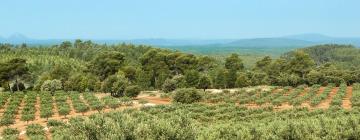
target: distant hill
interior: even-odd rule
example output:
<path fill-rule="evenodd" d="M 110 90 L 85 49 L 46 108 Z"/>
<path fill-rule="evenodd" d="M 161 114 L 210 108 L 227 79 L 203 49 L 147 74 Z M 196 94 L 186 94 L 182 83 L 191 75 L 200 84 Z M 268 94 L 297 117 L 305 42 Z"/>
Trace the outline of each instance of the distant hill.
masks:
<path fill-rule="evenodd" d="M 296 35 L 285 36 L 282 38 L 295 39 L 302 40 L 312 42 L 319 44 L 349 44 L 354 45 L 358 47 L 360 47 L 360 38 L 352 37 L 332 37 L 320 34 L 300 34 Z"/>
<path fill-rule="evenodd" d="M 267 47 L 284 47 L 299 48 L 319 44 L 351 44 L 360 47 L 360 38 L 351 37 L 347 38 L 332 37 L 324 35 L 318 34 L 299 34 L 297 35 L 292 35 L 279 37 L 265 38 L 234 39 L 155 39 L 134 39 L 130 40 L 112 39 L 105 39 L 101 40 L 95 39 L 90 39 L 97 43 L 117 44 L 118 43 L 130 43 L 138 45 L 140 44 L 158 46 L 199 46 L 199 47 L 203 46 L 224 47 L 258 48 Z M 58 44 L 66 40 L 73 41 L 76 39 L 35 39 L 29 38 L 24 35 L 20 34 L 16 34 L 6 38 L 0 38 L 0 43 L 4 43 L 19 44 L 23 43 L 32 44 Z"/>
<path fill-rule="evenodd" d="M 223 46 L 231 46 L 248 47 L 302 47 L 315 44 L 317 43 L 308 41 L 294 39 L 280 38 L 256 38 L 254 39 L 243 39 L 232 42 L 227 44 L 223 44 Z"/>

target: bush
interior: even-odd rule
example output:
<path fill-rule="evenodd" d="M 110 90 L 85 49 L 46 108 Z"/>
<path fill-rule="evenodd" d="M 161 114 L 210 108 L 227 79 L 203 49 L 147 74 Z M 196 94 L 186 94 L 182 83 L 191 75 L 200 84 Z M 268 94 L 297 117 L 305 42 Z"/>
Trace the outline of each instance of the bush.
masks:
<path fill-rule="evenodd" d="M 166 93 L 168 93 L 173 91 L 177 88 L 176 83 L 178 83 L 174 80 L 172 79 L 168 79 L 166 80 L 165 80 L 164 84 L 162 86 L 162 91 Z"/>
<path fill-rule="evenodd" d="M 64 116 L 66 119 L 66 114 L 67 116 L 70 112 L 70 108 L 66 107 L 60 107 L 59 110 L 59 114 Z"/>
<path fill-rule="evenodd" d="M 202 96 L 200 94 L 196 89 L 192 88 L 182 88 L 184 89 L 179 89 L 175 91 L 175 96 L 174 94 L 173 100 L 174 102 L 183 103 L 188 103 L 186 104 L 197 102 L 201 100 Z"/>
<path fill-rule="evenodd" d="M 17 140 L 18 138 L 19 132 L 20 131 L 15 128 L 5 128 L 2 133 L 3 139 L 10 140 Z"/>
<path fill-rule="evenodd" d="M 140 94 L 141 90 L 140 87 L 135 85 L 136 86 L 130 86 L 126 87 L 125 92 L 125 96 L 130 97 L 136 97 Z"/>
<path fill-rule="evenodd" d="M 57 120 L 49 120 L 47 124 L 47 126 L 62 126 L 66 124 L 61 121 Z"/>
<path fill-rule="evenodd" d="M 44 129 L 43 131 L 44 127 L 38 124 L 31 124 L 27 126 L 26 129 L 26 135 L 31 139 L 44 139 L 45 137 L 45 133 Z"/>
<path fill-rule="evenodd" d="M 132 105 L 132 103 L 133 103 L 131 98 L 127 97 L 124 97 L 120 98 L 120 101 L 123 105 L 128 106 Z"/>

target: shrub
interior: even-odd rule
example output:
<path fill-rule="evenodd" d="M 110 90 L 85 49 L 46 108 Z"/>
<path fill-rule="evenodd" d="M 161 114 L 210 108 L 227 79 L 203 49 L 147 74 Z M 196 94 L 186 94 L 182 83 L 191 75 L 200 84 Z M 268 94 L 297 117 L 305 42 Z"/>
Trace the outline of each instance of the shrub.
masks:
<path fill-rule="evenodd" d="M 127 97 L 122 97 L 120 100 L 122 104 L 126 105 L 127 106 L 133 105 L 131 104 L 133 103 L 131 98 Z"/>
<path fill-rule="evenodd" d="M 163 85 L 162 86 L 162 91 L 166 93 L 168 93 L 174 91 L 177 87 L 176 83 L 177 83 L 175 80 L 171 79 L 166 79 Z"/>
<path fill-rule="evenodd" d="M 31 124 L 27 126 L 26 129 L 26 134 L 30 139 L 39 140 L 47 138 L 45 136 L 45 134 L 44 127 L 38 124 Z"/>
<path fill-rule="evenodd" d="M 130 86 L 126 87 L 125 92 L 125 96 L 130 97 L 136 97 L 140 94 L 141 90 L 139 86 L 133 85 L 135 86 Z"/>
<path fill-rule="evenodd" d="M 15 128 L 5 128 L 2 133 L 3 139 L 10 140 L 17 140 L 18 138 L 19 132 L 20 131 Z"/>
<path fill-rule="evenodd" d="M 66 119 L 66 115 L 68 115 L 70 113 L 70 109 L 67 107 L 60 107 L 59 110 L 59 114 L 64 116 Z"/>
<path fill-rule="evenodd" d="M 48 121 L 47 126 L 61 126 L 66 124 L 61 121 L 57 120 L 52 120 L 52 119 Z"/>
<path fill-rule="evenodd" d="M 175 96 L 174 94 L 173 100 L 174 102 L 183 103 L 187 103 L 187 104 L 196 102 L 200 101 L 202 97 L 201 96 L 200 94 L 196 89 L 192 88 L 182 88 L 184 89 L 179 89 L 175 91 Z"/>

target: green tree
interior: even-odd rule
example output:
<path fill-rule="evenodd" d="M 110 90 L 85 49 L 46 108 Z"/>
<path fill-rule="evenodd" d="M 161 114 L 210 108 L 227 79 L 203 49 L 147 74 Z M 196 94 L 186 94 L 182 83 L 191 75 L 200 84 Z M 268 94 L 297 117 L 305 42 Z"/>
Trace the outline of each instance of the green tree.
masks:
<path fill-rule="evenodd" d="M 305 75 L 310 72 L 310 71 L 315 65 L 315 63 L 310 56 L 302 51 L 296 51 L 292 57 L 290 59 L 288 64 L 291 72 L 296 74 L 300 77 L 304 79 L 305 79 Z"/>
<path fill-rule="evenodd" d="M 25 59 L 15 58 L 16 59 L 11 59 L 11 60 L 5 63 L 0 63 L 0 82 L 3 83 L 5 82 L 8 83 L 8 89 L 11 89 L 10 85 L 10 81 L 13 80 L 15 81 L 16 88 L 19 92 L 20 89 L 19 84 L 20 84 L 20 80 L 28 78 L 30 74 L 29 70 L 26 64 L 26 60 Z"/>
<path fill-rule="evenodd" d="M 199 81 L 197 87 L 198 88 L 200 88 L 204 90 L 204 91 L 212 86 L 211 80 L 209 76 L 205 75 L 202 75 L 199 79 Z"/>
<path fill-rule="evenodd" d="M 124 55 L 122 53 L 118 52 L 105 52 L 99 54 L 91 61 L 89 66 L 88 67 L 89 71 L 93 73 L 98 76 L 99 76 L 100 80 L 102 80 L 106 79 L 109 75 L 113 75 L 114 74 L 123 66 L 125 59 Z"/>
<path fill-rule="evenodd" d="M 243 70 L 244 68 L 244 67 L 243 63 L 238 54 L 231 54 L 230 56 L 225 59 L 225 68 L 229 70 L 240 71 L 238 70 Z"/>
<path fill-rule="evenodd" d="M 258 69 L 266 72 L 267 71 L 270 64 L 271 64 L 272 60 L 270 56 L 265 56 L 264 58 L 256 62 L 255 67 L 255 69 Z"/>
<path fill-rule="evenodd" d="M 130 82 L 134 82 L 136 79 L 136 73 L 137 71 L 135 67 L 131 66 L 125 66 L 122 68 L 122 72 L 123 71 L 126 78 L 129 79 Z"/>
<path fill-rule="evenodd" d="M 177 87 L 177 81 L 171 78 L 168 78 L 168 80 L 167 78 L 162 86 L 162 91 L 166 93 L 168 93 L 175 90 Z"/>
<path fill-rule="evenodd" d="M 166 79 L 168 74 L 170 73 L 169 68 L 166 62 L 167 54 L 166 52 L 161 52 L 161 50 L 157 49 L 152 49 L 148 51 L 140 58 L 140 61 L 142 66 L 142 70 L 147 73 L 150 77 L 150 86 L 155 88 L 159 88 L 162 86 L 162 82 L 159 82 L 160 74 L 163 81 Z"/>
<path fill-rule="evenodd" d="M 215 88 L 226 88 L 227 84 L 226 80 L 226 76 L 228 72 L 227 70 L 223 69 L 218 69 L 215 76 L 214 83 Z"/>
<path fill-rule="evenodd" d="M 210 70 L 214 69 L 216 65 L 215 63 L 215 59 L 211 57 L 207 56 L 202 56 L 198 57 L 198 69 L 199 71 L 208 72 Z"/>
<path fill-rule="evenodd" d="M 224 77 L 225 75 L 225 82 L 224 80 L 225 84 L 225 88 L 234 88 L 235 86 L 235 84 L 237 77 L 238 74 L 237 73 L 235 70 L 225 70 Z"/>
<path fill-rule="evenodd" d="M 311 70 L 307 75 L 306 78 L 307 76 L 307 82 L 311 85 L 322 83 L 324 75 L 320 72 L 315 70 Z"/>
<path fill-rule="evenodd" d="M 246 73 L 242 72 L 241 74 L 240 72 L 236 80 L 236 87 L 246 87 L 251 85 L 251 83 Z"/>
<path fill-rule="evenodd" d="M 194 70 L 190 70 L 186 72 L 184 76 L 185 76 L 186 84 L 187 82 L 187 87 L 195 87 L 197 86 L 199 82 L 200 74 L 198 71 Z"/>

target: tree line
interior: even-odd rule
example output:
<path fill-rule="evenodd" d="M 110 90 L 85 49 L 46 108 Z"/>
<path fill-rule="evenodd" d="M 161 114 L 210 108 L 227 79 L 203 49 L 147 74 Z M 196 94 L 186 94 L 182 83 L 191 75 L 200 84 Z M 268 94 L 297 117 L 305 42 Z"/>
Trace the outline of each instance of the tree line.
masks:
<path fill-rule="evenodd" d="M 231 54 L 224 59 L 226 60 L 220 60 L 210 56 L 189 54 L 177 51 L 155 48 L 150 46 L 126 44 L 109 45 L 105 44 L 98 44 L 88 41 L 77 40 L 73 42 L 66 41 L 58 45 L 46 46 L 29 46 L 25 44 L 20 45 L 0 44 L 0 54 L 5 57 L 0 58 L 0 84 L 3 89 L 11 91 L 34 90 L 45 90 L 54 92 L 55 90 L 76 91 L 82 92 L 89 91 L 110 93 L 115 96 L 123 96 L 127 94 L 142 90 L 162 90 L 166 92 L 170 92 L 178 88 L 186 88 L 193 87 L 201 89 L 216 88 L 234 88 L 261 85 L 295 86 L 306 84 L 310 85 L 317 84 L 326 85 L 329 83 L 334 83 L 338 85 L 345 83 L 349 85 L 356 82 L 360 82 L 360 71 L 348 68 L 342 68 L 331 61 L 323 61 L 322 57 L 303 49 L 284 54 L 281 58 L 273 58 L 266 56 L 262 59 L 256 62 L 254 67 L 250 68 L 244 67 L 243 61 L 238 54 Z M 317 52 L 334 48 L 333 45 L 323 46 L 315 46 Z"/>

